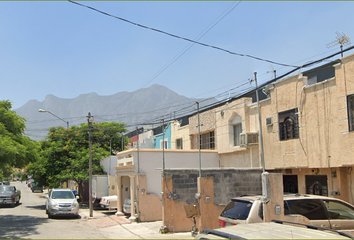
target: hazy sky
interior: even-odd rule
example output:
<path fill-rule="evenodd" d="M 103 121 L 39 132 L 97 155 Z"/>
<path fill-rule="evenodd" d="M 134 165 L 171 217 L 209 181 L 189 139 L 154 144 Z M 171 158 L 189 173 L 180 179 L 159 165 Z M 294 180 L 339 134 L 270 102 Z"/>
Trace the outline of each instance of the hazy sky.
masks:
<path fill-rule="evenodd" d="M 130 92 L 156 84 L 163 85 L 181 95 L 188 97 L 203 98 L 215 96 L 248 81 L 257 71 L 259 84 L 273 78 L 272 74 L 266 72 L 275 69 L 278 75 L 294 69 L 231 54 L 195 44 L 186 51 L 191 46 L 190 42 L 146 29 L 77 5 L 67 1 L 25 1 L 15 2 L 0 1 L 0 76 L 1 80 L 0 99 L 13 101 L 13 109 L 20 107 L 33 98 L 42 102 L 49 93 L 61 98 L 74 98 L 82 94 L 94 92 L 100 95 L 110 95 L 124 91 Z M 190 39 L 196 39 L 206 32 L 198 41 L 234 52 L 250 55 L 286 64 L 299 65 L 318 59 L 339 51 L 339 45 L 327 49 L 327 44 L 336 40 L 336 31 L 354 38 L 354 1 L 340 2 L 336 1 L 316 2 L 246 1 L 242 2 L 224 1 L 155 1 L 113 1 L 101 2 L 79 2 L 118 17 L 153 28 Z"/>

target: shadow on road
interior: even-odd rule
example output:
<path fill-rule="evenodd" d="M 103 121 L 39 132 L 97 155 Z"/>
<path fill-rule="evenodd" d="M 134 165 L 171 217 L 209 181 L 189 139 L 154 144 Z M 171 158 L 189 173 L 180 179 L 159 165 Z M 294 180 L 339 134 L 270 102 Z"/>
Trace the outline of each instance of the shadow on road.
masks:
<path fill-rule="evenodd" d="M 48 222 L 48 218 L 43 218 L 24 215 L 2 215 L 0 218 L 0 238 L 3 239 L 17 239 L 28 238 L 28 233 L 34 234 L 38 233 L 36 229 L 37 229 L 37 226 L 42 224 Z"/>
<path fill-rule="evenodd" d="M 34 206 L 26 206 L 26 208 L 36 209 L 41 210 L 45 210 L 45 205 L 36 205 Z"/>
<path fill-rule="evenodd" d="M 22 205 L 21 201 L 20 203 L 14 206 L 14 207 L 10 205 L 6 204 L 2 204 L 1 203 L 0 208 L 15 208 L 21 205 Z"/>

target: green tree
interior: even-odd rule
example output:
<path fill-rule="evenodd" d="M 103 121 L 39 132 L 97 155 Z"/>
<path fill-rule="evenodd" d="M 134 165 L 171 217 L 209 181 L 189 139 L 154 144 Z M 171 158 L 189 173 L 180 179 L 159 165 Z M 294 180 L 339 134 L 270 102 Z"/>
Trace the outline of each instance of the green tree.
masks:
<path fill-rule="evenodd" d="M 42 184 L 51 187 L 58 187 L 63 183 L 69 180 L 73 180 L 77 182 L 81 196 L 83 191 L 84 183 L 89 180 L 89 147 L 88 124 L 82 124 L 79 126 L 73 126 L 68 129 L 62 127 L 50 128 L 47 136 L 45 140 L 41 141 L 41 158 L 38 162 L 28 165 L 28 171 Z M 122 134 L 126 131 L 124 123 L 105 122 L 101 123 L 93 123 L 91 131 L 92 149 L 92 174 L 104 174 L 103 168 L 99 162 L 109 155 L 110 147 L 110 142 L 112 147 L 112 152 L 121 151 L 121 146 Z"/>
<path fill-rule="evenodd" d="M 18 116 L 16 112 L 11 110 L 12 106 L 11 101 L 5 100 L 0 102 L 0 171 L 4 174 L 14 167 L 21 168 L 28 164 L 29 162 L 33 162 L 37 161 L 39 157 L 38 152 L 39 148 L 39 144 L 24 135 L 25 123 L 25 118 Z"/>

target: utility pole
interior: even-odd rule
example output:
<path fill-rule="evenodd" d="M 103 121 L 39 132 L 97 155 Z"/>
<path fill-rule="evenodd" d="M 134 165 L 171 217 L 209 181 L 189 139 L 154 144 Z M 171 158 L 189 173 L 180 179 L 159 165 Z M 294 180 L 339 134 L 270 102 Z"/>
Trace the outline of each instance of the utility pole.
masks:
<path fill-rule="evenodd" d="M 258 111 L 259 129 L 260 146 L 261 152 L 261 159 L 263 172 L 265 172 L 265 165 L 264 156 L 263 143 L 262 130 L 261 117 L 259 101 L 258 89 L 257 78 L 257 72 L 254 72 L 254 79 L 256 87 L 256 91 L 257 107 Z"/>
<path fill-rule="evenodd" d="M 138 126 L 136 126 L 137 138 L 137 172 L 138 174 L 140 170 L 139 167 L 140 169 L 139 162 L 139 133 Z"/>
<path fill-rule="evenodd" d="M 93 210 L 92 193 L 92 141 L 91 137 L 92 123 L 92 117 L 90 112 L 89 112 L 87 117 L 88 119 L 88 125 L 89 143 L 89 201 L 90 217 L 93 217 Z"/>
<path fill-rule="evenodd" d="M 200 123 L 199 108 L 199 103 L 200 102 L 196 101 L 198 114 L 198 138 L 199 154 L 199 177 L 201 177 L 201 144 L 200 139 L 201 141 L 200 128 Z"/>
<path fill-rule="evenodd" d="M 265 171 L 265 163 L 264 156 L 263 141 L 262 132 L 261 115 L 259 101 L 258 91 L 257 76 L 257 72 L 254 72 L 254 78 L 256 89 L 256 95 L 257 103 L 258 115 L 259 129 L 260 149 L 261 153 L 262 173 L 262 193 L 263 201 L 264 203 L 268 203 L 270 195 L 269 177 L 269 173 Z"/>
<path fill-rule="evenodd" d="M 121 151 L 124 151 L 124 136 L 122 133 L 121 147 Z"/>
<path fill-rule="evenodd" d="M 165 155 L 164 151 L 165 147 L 164 140 L 165 131 L 164 122 L 164 118 L 163 120 L 162 130 L 163 132 L 163 139 L 162 143 L 163 153 L 163 168 L 162 168 L 164 172 L 165 168 Z"/>
<path fill-rule="evenodd" d="M 110 175 L 111 169 L 111 159 L 112 153 L 111 155 L 112 151 L 111 138 L 110 140 L 110 157 L 108 170 L 108 172 L 109 170 L 108 175 Z"/>

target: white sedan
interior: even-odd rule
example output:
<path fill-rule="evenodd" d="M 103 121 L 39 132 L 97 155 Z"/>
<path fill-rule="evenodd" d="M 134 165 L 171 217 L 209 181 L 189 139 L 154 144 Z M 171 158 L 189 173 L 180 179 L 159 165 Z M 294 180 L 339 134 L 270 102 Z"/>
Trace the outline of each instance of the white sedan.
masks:
<path fill-rule="evenodd" d="M 99 204 L 102 208 L 110 210 L 113 209 L 117 209 L 117 195 L 113 195 L 111 196 L 106 196 L 102 197 Z"/>

